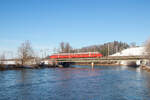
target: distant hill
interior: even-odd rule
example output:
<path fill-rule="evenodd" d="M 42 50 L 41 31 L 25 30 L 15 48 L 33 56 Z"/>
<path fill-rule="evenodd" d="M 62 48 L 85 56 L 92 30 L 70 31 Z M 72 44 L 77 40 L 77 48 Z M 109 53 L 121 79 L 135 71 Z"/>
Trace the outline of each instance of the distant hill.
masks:
<path fill-rule="evenodd" d="M 106 56 L 114 54 L 121 51 L 130 47 L 127 43 L 115 41 L 111 42 L 110 42 L 98 45 L 93 45 L 81 48 L 82 49 L 75 49 L 74 52 L 99 52 L 103 54 L 103 56 Z"/>

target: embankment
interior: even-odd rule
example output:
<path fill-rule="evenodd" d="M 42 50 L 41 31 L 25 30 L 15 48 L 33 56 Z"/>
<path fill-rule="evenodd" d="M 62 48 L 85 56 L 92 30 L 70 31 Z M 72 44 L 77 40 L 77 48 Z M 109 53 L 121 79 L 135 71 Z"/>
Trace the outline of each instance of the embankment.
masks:
<path fill-rule="evenodd" d="M 150 66 L 143 65 L 145 66 L 141 66 L 139 67 L 143 70 L 147 70 L 146 71 L 150 72 Z"/>
<path fill-rule="evenodd" d="M 29 69 L 33 69 L 46 68 L 53 68 L 58 66 L 46 65 L 0 65 L 0 71 L 9 70 L 16 70 Z"/>

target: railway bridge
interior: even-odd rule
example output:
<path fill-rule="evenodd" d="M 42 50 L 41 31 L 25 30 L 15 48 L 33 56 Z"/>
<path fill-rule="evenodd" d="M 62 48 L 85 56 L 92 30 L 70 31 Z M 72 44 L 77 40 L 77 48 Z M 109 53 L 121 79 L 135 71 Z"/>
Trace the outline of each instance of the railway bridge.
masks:
<path fill-rule="evenodd" d="M 66 63 L 66 65 L 75 63 L 76 64 L 92 64 L 90 65 L 99 64 L 109 64 L 124 65 L 137 65 L 137 66 L 142 64 L 146 64 L 148 60 L 148 56 L 107 56 L 109 57 L 94 58 L 63 58 L 51 59 L 50 61 L 54 63 L 65 65 Z"/>

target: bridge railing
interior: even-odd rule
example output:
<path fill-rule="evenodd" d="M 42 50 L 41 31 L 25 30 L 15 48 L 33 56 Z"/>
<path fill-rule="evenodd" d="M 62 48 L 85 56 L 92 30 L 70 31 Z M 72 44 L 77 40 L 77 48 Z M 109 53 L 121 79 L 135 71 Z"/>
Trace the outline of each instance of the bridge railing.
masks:
<path fill-rule="evenodd" d="M 107 57 L 95 58 L 64 58 L 54 59 L 58 62 L 97 62 L 107 60 L 111 60 L 115 61 L 120 60 L 139 60 L 146 59 L 149 57 L 145 56 L 111 56 Z"/>

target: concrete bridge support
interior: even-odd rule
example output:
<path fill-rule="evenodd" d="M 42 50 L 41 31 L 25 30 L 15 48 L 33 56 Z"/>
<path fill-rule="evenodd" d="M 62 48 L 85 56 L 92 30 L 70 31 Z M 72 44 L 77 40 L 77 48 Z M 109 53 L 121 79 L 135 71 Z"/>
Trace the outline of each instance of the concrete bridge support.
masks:
<path fill-rule="evenodd" d="M 122 61 L 118 61 L 118 64 L 122 65 L 131 66 L 136 66 L 137 67 L 141 65 L 143 61 L 144 60 L 132 60 L 134 61 L 130 60 L 120 60 Z"/>
<path fill-rule="evenodd" d="M 65 67 L 71 67 L 69 66 L 73 63 L 69 62 L 62 62 L 58 63 L 58 66 Z"/>

